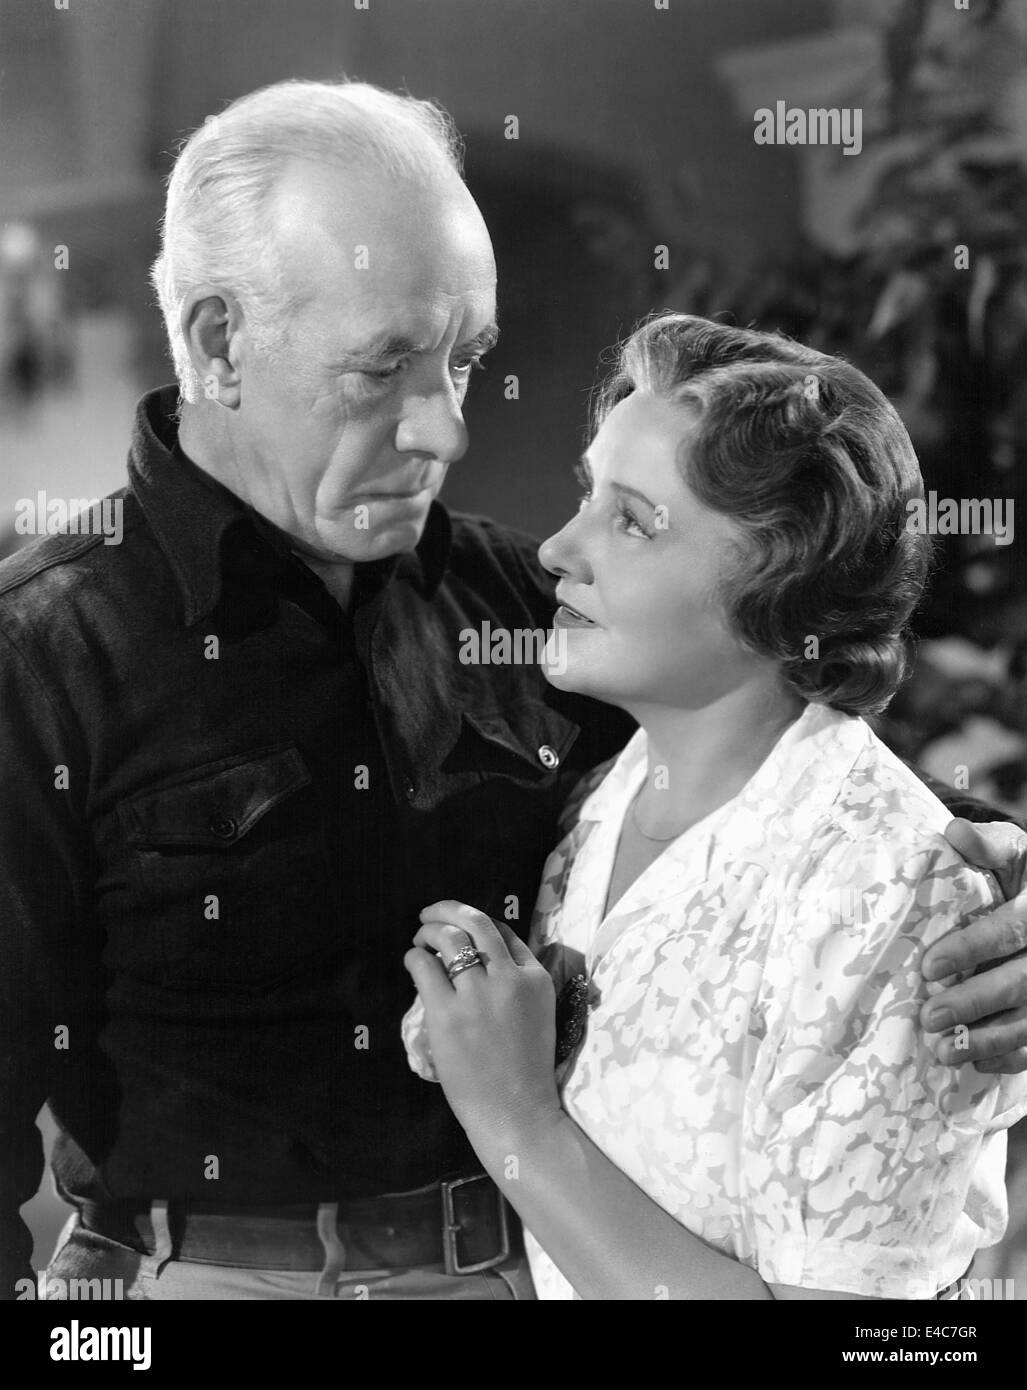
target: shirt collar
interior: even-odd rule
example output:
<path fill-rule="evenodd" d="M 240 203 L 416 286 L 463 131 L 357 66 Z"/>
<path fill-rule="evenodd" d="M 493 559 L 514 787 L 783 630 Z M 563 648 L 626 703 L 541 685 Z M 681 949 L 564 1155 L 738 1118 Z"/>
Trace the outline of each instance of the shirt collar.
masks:
<path fill-rule="evenodd" d="M 813 817 L 825 814 L 839 794 L 853 766 L 872 736 L 866 721 L 812 701 L 784 731 L 760 766 L 736 796 L 677 838 L 694 837 L 692 831 L 706 833 L 730 819 L 732 843 L 765 838 L 767 802 L 777 805 L 779 817 L 796 831 L 807 826 Z M 604 780 L 584 801 L 579 812 L 579 821 L 606 821 L 612 817 L 619 826 L 648 774 L 648 742 L 644 729 L 635 731 Z"/>
<path fill-rule="evenodd" d="M 169 385 L 145 394 L 137 404 L 128 468 L 131 487 L 180 588 L 185 626 L 189 626 L 210 613 L 222 596 L 227 539 L 240 532 L 257 535 L 266 545 L 268 556 L 279 562 L 289 562 L 292 555 L 288 537 L 234 493 L 194 463 L 178 448 L 179 396 L 177 385 Z M 416 551 L 356 569 L 376 569 L 386 583 L 399 573 L 428 599 L 434 596 L 446 571 L 452 542 L 451 524 L 445 507 L 434 502 Z"/>
<path fill-rule="evenodd" d="M 763 763 L 736 796 L 670 841 L 607 913 L 605 903 L 624 821 L 648 771 L 648 743 L 643 728 L 636 731 L 600 785 L 584 800 L 579 815 L 582 849 L 564 893 L 564 920 L 589 924 L 587 947 L 591 971 L 621 935 L 659 904 L 663 908 L 675 896 L 694 893 L 700 885 L 731 883 L 739 895 L 749 890 L 736 877 L 742 865 L 771 872 L 794 861 L 796 854 L 805 854 L 815 826 L 828 815 L 872 735 L 864 720 L 811 702 L 796 721 L 786 728 Z M 656 931 L 666 935 L 665 918 L 652 918 Z M 725 858 L 733 867 L 725 880 Z"/>

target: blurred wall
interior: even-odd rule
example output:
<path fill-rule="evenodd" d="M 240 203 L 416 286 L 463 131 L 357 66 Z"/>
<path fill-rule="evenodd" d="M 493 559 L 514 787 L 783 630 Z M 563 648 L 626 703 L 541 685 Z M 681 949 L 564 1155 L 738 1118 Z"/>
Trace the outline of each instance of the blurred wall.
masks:
<path fill-rule="evenodd" d="M 128 395 L 170 378 L 161 325 L 145 275 L 155 250 L 162 185 L 180 138 L 235 96 L 286 76 L 336 78 L 343 73 L 439 100 L 451 111 L 467 140 L 468 177 L 496 234 L 504 341 L 468 405 L 472 448 L 447 485 L 447 501 L 546 533 L 574 503 L 568 465 L 578 451 L 598 353 L 641 314 L 658 305 L 662 280 L 653 274 L 653 245 L 715 245 L 738 262 L 793 241 L 796 227 L 795 162 L 788 151 L 757 149 L 712 71 L 712 59 L 727 49 L 815 29 L 830 18 L 815 0 L 674 0 L 667 12 L 640 0 L 371 0 L 366 11 L 340 0 L 72 0 L 67 12 L 33 0 L 0 0 L 0 114 L 5 152 L 0 174 L 0 220 L 28 216 L 49 244 L 69 244 L 72 259 L 66 280 L 71 312 L 117 309 L 131 321 L 131 347 L 115 368 L 132 382 Z M 66 434 L 81 439 L 100 491 L 109 491 L 111 466 L 120 472 L 129 419 L 113 420 L 98 440 L 80 401 Z M 580 224 L 615 206 L 631 230 L 613 235 Z M 41 485 L 61 494 L 63 461 L 40 456 Z M 504 120 L 512 113 L 521 121 L 519 142 L 503 140 Z M 504 378 L 519 376 L 520 400 L 504 399 Z M 667 279 L 683 270 L 678 249 Z"/>
<path fill-rule="evenodd" d="M 829 19 L 818 0 L 676 0 L 662 12 L 646 0 L 370 0 L 366 12 L 343 0 L 73 0 L 65 11 L 46 0 L 0 0 L 0 231 L 21 220 L 39 233 L 41 275 L 57 276 L 70 358 L 67 376 L 18 401 L 0 394 L 0 551 L 16 498 L 44 489 L 54 496 L 102 495 L 122 485 L 133 399 L 171 376 L 160 319 L 146 276 L 156 250 L 162 191 L 178 142 L 206 117 L 245 91 L 287 77 L 355 77 L 437 99 L 452 113 L 467 141 L 467 176 L 493 230 L 500 270 L 503 341 L 467 403 L 472 448 L 446 484 L 449 504 L 490 513 L 542 535 L 561 523 L 574 504 L 569 465 L 580 449 L 586 399 L 600 350 L 660 299 L 652 247 L 673 244 L 672 278 L 686 273 L 681 248 L 714 244 L 737 263 L 795 240 L 797 211 L 795 163 L 785 151 L 757 150 L 712 71 L 713 58 L 728 49 L 816 29 Z M 36 1262 L 45 1263 L 65 1210 L 46 1184 L 26 1212 L 37 1238 Z M 503 382 L 513 372 L 521 381 L 518 401 L 505 400 Z M 52 247 L 68 246 L 68 270 L 53 271 Z M 502 138 L 507 115 L 520 119 L 520 140 Z"/>

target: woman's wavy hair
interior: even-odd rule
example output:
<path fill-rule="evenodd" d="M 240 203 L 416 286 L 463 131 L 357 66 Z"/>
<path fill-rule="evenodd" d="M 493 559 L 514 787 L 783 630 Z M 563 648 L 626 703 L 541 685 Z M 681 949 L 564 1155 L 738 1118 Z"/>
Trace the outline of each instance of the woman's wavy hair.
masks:
<path fill-rule="evenodd" d="M 801 697 L 854 714 L 876 714 L 885 708 L 907 673 L 911 647 L 907 624 L 922 595 L 933 556 L 930 537 L 907 529 L 908 501 L 923 497 L 923 481 L 911 440 L 893 405 L 855 366 L 775 334 L 725 325 L 689 315 L 667 312 L 643 322 L 618 349 L 612 371 L 595 396 L 593 422 L 596 430 L 618 401 L 638 389 L 688 407 L 694 423 L 684 423 L 679 457 L 685 482 L 703 505 L 734 520 L 745 537 L 736 557 L 726 563 L 720 595 L 732 629 L 748 649 L 779 661 L 784 678 Z"/>

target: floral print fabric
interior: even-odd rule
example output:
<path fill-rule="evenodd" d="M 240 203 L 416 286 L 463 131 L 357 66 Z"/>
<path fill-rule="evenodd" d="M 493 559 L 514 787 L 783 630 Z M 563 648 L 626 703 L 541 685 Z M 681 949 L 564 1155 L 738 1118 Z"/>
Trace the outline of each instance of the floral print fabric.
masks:
<path fill-rule="evenodd" d="M 966 865 L 943 837 L 948 811 L 860 719 L 810 704 L 737 797 L 674 840 L 605 916 L 604 905 L 624 816 L 647 775 L 647 742 L 639 729 L 617 760 L 584 779 L 566 814 L 567 833 L 546 864 L 529 939 L 559 988 L 578 972 L 590 979 L 585 1037 L 557 1073 L 565 1109 L 603 1152 L 673 1217 L 710 1244 L 756 1270 L 766 1282 L 897 1299 L 927 1299 L 965 1272 L 976 1248 L 999 1240 L 1005 1225 L 1005 1129 L 1027 1111 L 1027 1076 L 993 1076 L 940 1063 L 917 1018 L 924 1001 L 943 986 L 924 984 L 919 967 L 924 948 L 1001 900 L 991 877 Z M 529 1233 L 529 1256 L 540 1299 L 574 1298 L 571 1286 Z M 410 1017 L 404 1035 L 415 1058 L 416 1030 Z"/>

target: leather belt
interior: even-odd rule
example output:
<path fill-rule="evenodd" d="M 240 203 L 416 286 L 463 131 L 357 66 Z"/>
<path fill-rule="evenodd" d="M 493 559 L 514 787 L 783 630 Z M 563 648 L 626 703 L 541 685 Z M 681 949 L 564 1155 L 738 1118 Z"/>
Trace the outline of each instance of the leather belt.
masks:
<path fill-rule="evenodd" d="M 83 1202 L 80 1208 L 82 1224 L 88 1229 L 150 1257 L 159 1251 L 162 1231 L 155 1228 L 153 1211 L 161 1212 L 161 1226 L 170 1236 L 169 1258 L 198 1263 L 294 1271 L 320 1271 L 327 1282 L 345 1270 L 373 1270 L 443 1266 L 447 1274 L 457 1276 L 481 1272 L 507 1261 L 511 1248 L 505 1201 L 486 1173 L 442 1181 L 416 1191 L 341 1202 L 287 1206 L 217 1204 L 187 1199 L 164 1202 Z"/>

